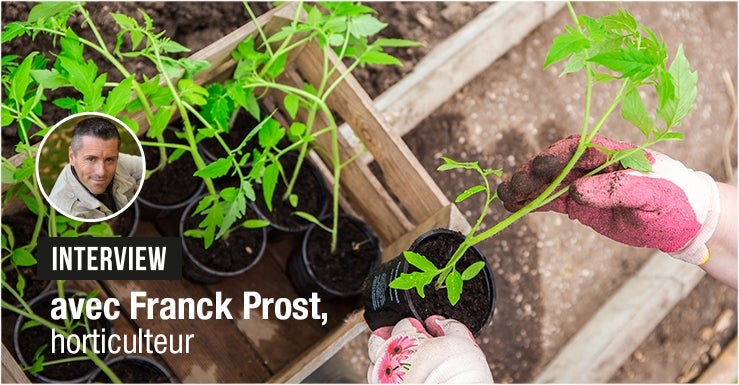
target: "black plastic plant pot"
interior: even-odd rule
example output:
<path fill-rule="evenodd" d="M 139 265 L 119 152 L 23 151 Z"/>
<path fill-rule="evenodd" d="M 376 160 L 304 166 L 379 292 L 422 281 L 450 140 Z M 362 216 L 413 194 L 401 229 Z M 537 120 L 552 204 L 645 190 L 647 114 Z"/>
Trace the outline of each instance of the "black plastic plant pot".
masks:
<path fill-rule="evenodd" d="M 487 263 L 482 271 L 472 279 L 464 282 L 462 295 L 458 303 L 453 306 L 449 303 L 445 287 L 435 291 L 433 284 L 424 287 L 425 298 L 421 298 L 415 289 L 401 290 L 390 288 L 388 284 L 402 273 L 408 273 L 418 270 L 406 261 L 402 254 L 384 263 L 372 272 L 364 284 L 364 318 L 371 330 L 375 330 L 384 326 L 393 326 L 404 318 L 412 317 L 422 321 L 432 315 L 439 315 L 457 320 L 464 324 L 477 336 L 491 323 L 495 309 L 496 291 L 492 271 Z M 464 238 L 461 233 L 445 229 L 435 229 L 424 234 L 415 240 L 409 249 L 425 256 L 437 266 L 443 266 L 450 259 L 451 255 Z M 460 272 L 476 261 L 485 260 L 484 255 L 475 247 L 470 247 L 457 264 L 456 268 Z"/>
<path fill-rule="evenodd" d="M 168 369 L 158 362 L 148 357 L 136 355 L 127 355 L 114 358 L 105 363 L 118 376 L 122 383 L 173 383 L 177 382 L 174 377 Z M 93 372 L 88 381 L 90 383 L 110 383 L 114 382 L 99 368 Z"/>
<path fill-rule="evenodd" d="M 13 331 L 13 343 L 17 360 L 22 368 L 28 368 L 33 364 L 35 355 L 41 346 L 47 345 L 43 353 L 45 363 L 75 357 L 86 357 L 82 350 L 58 335 L 54 339 L 50 328 L 40 325 L 28 328 L 24 328 L 28 320 L 25 316 L 18 316 Z M 92 360 L 85 359 L 45 366 L 42 372 L 36 373 L 26 372 L 33 382 L 58 383 L 85 383 L 97 367 Z M 58 292 L 52 291 L 37 298 L 28 304 L 35 314 L 54 323 L 63 327 L 64 321 L 56 321 L 51 319 L 52 300 L 58 297 Z M 101 316 L 98 320 L 88 320 L 91 330 L 98 335 L 96 344 L 100 350 L 100 336 L 106 336 L 113 333 L 113 322 Z M 83 347 L 83 342 L 87 333 L 84 326 L 78 326 L 73 332 L 74 337 Z M 65 290 L 65 298 L 73 298 L 75 291 Z M 102 361 L 110 355 L 107 351 L 97 355 Z M 78 295 L 76 298 L 85 298 Z M 69 319 L 74 322 L 79 320 Z"/>
<path fill-rule="evenodd" d="M 161 169 L 153 173 L 143 183 L 142 189 L 138 197 L 138 201 L 140 205 L 140 218 L 147 220 L 153 220 L 163 218 L 177 210 L 185 207 L 198 197 L 206 186 L 201 178 L 193 176 L 197 169 L 196 165 L 190 153 L 186 152 L 178 159 L 167 164 Z M 160 155 L 160 148 L 155 146 L 144 146 L 144 153 L 147 170 L 154 170 L 159 163 Z M 169 127 L 164 132 L 164 137 L 167 142 L 176 143 L 184 142 L 176 136 L 177 128 Z"/>
<path fill-rule="evenodd" d="M 370 272 L 380 263 L 380 251 L 377 239 L 364 222 L 343 213 L 339 218 L 339 234 L 336 251 L 331 254 L 331 233 L 313 224 L 305 233 L 300 248 L 290 256 L 287 267 L 288 275 L 298 295 L 305 297 L 310 297 L 314 291 L 323 299 L 354 297 L 361 294 L 363 283 Z"/>
<path fill-rule="evenodd" d="M 215 240 L 209 248 L 205 249 L 203 239 L 183 235 L 187 230 L 197 228 L 203 218 L 201 215 L 192 215 L 201 197 L 194 201 L 183 211 L 179 224 L 180 235 L 183 246 L 183 275 L 190 280 L 202 283 L 214 283 L 226 278 L 241 274 L 252 268 L 262 257 L 267 247 L 267 227 L 252 229 L 241 227 L 235 228 L 228 236 Z M 248 209 L 244 217 L 255 216 Z"/>
<path fill-rule="evenodd" d="M 311 226 L 310 222 L 294 214 L 297 211 L 307 212 L 317 218 L 321 218 L 327 210 L 329 203 L 329 193 L 324 180 L 318 169 L 306 158 L 303 162 L 300 170 L 294 192 L 298 195 L 297 207 L 293 207 L 284 197 L 288 187 L 279 178 L 272 201 L 272 210 L 268 209 L 263 198 L 261 186 L 254 186 L 258 196 L 254 204 L 254 208 L 259 217 L 270 222 L 270 236 L 273 242 L 279 240 L 287 233 L 297 233 L 304 232 Z M 292 175 L 297 159 L 297 155 L 287 154 L 280 159 L 286 175 Z"/>

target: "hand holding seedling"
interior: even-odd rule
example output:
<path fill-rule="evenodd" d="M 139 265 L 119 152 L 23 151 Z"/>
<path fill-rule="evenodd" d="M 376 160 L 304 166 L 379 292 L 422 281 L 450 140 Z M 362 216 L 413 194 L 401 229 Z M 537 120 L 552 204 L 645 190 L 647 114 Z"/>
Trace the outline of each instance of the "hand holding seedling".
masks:
<path fill-rule="evenodd" d="M 511 181 L 492 195 L 488 183 L 470 188 L 458 197 L 457 202 L 474 194 L 485 191 L 488 198 L 481 208 L 480 216 L 465 240 L 443 268 L 421 267 L 406 255 L 407 262 L 424 271 L 413 275 L 405 273 L 390 283 L 391 288 L 406 289 L 415 288 L 423 297 L 423 286 L 431 283 L 430 272 L 444 272 L 445 285 L 435 284 L 436 289 L 446 286 L 450 302 L 453 306 L 461 295 L 462 281 L 454 267 L 464 250 L 490 238 L 530 212 L 538 210 L 557 209 L 561 212 L 568 212 L 562 206 L 567 202 L 570 183 L 580 178 L 602 172 L 608 173 L 615 179 L 599 183 L 645 181 L 651 186 L 665 185 L 664 181 L 670 181 L 670 191 L 661 192 L 661 197 L 670 201 L 656 209 L 674 208 L 675 197 L 682 197 L 682 211 L 695 214 L 694 219 L 681 224 L 691 223 L 692 229 L 685 232 L 669 221 L 653 221 L 652 207 L 643 206 L 644 196 L 628 192 L 615 199 L 600 196 L 590 205 L 602 211 L 583 212 L 581 221 L 603 232 L 641 244 L 649 244 L 674 253 L 695 237 L 695 244 L 704 243 L 713 231 L 713 205 L 705 206 L 691 198 L 710 190 L 710 184 L 692 170 L 677 172 L 681 167 L 649 155 L 645 148 L 661 141 L 683 139 L 683 134 L 674 130 L 693 108 L 697 92 L 697 73 L 692 71 L 681 45 L 670 63 L 665 44 L 654 31 L 641 24 L 625 9 L 599 18 L 577 15 L 571 3 L 566 4 L 575 24 L 555 38 L 544 62 L 544 68 L 565 61 L 561 76 L 584 72 L 586 81 L 584 91 L 584 112 L 580 134 L 550 149 L 548 153 L 524 166 Z M 597 134 L 612 114 L 619 110 L 622 118 L 643 133 L 643 142 L 639 146 L 602 139 Z M 500 195 L 511 215 L 482 231 L 477 231 L 492 201 Z M 596 86 L 611 82 L 619 88 L 600 116 L 593 116 L 593 93 Z M 623 233 L 625 224 L 635 221 L 640 225 L 650 222 L 650 230 L 658 233 L 660 240 L 650 239 L 655 233 L 648 235 L 634 227 L 631 232 Z M 705 245 L 697 257 L 690 244 L 691 251 L 678 256 L 699 263 L 705 256 Z M 642 97 L 649 92 L 656 100 L 656 108 L 651 112 Z M 621 222 L 613 228 L 600 215 L 607 214 Z M 635 171 L 651 172 L 655 180 L 646 179 Z M 451 162 L 445 158 L 447 164 L 470 165 L 477 162 Z M 444 166 L 441 170 L 465 167 Z M 628 207 L 629 215 L 623 214 L 623 207 Z M 583 183 L 590 189 L 593 184 Z M 447 282 L 445 277 L 455 277 Z M 644 210 L 633 210 L 641 206 Z"/>
<path fill-rule="evenodd" d="M 566 214 L 610 238 L 632 246 L 657 248 L 689 263 L 700 264 L 707 256 L 706 242 L 715 231 L 719 216 L 719 192 L 715 181 L 706 173 L 693 171 L 677 161 L 657 152 L 646 150 L 646 158 L 651 166 L 652 172 L 641 172 L 627 169 L 616 163 L 608 166 L 593 176 L 585 176 L 603 165 L 608 160 L 610 152 L 637 147 L 632 144 L 614 141 L 600 137 L 594 137 L 593 147 L 588 148 L 565 178 L 563 183 L 570 186 L 569 191 L 540 208 Z M 579 141 L 579 136 L 572 136 L 557 142 L 530 160 L 515 172 L 511 178 L 498 186 L 498 195 L 508 210 L 515 211 L 532 200 L 552 182 L 569 160 Z"/>

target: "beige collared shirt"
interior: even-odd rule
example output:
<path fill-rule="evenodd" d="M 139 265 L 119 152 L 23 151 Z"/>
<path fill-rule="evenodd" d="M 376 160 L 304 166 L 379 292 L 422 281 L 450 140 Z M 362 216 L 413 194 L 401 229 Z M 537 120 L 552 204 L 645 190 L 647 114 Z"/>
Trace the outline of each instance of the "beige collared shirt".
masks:
<path fill-rule="evenodd" d="M 61 213 L 66 215 L 84 219 L 97 219 L 106 217 L 115 214 L 88 191 L 73 174 L 71 165 L 67 164 L 60 174 L 49 196 L 50 200 Z M 120 153 L 115 175 L 112 181 L 112 194 L 117 207 L 123 208 L 134 196 L 143 177 L 143 157 Z"/>

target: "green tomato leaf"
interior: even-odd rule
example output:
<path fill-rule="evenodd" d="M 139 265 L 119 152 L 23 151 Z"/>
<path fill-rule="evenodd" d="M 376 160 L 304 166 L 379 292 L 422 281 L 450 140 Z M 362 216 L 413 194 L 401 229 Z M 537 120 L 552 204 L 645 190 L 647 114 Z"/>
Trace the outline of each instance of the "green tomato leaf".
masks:
<path fill-rule="evenodd" d="M 103 107 L 103 112 L 114 116 L 119 114 L 126 106 L 131 98 L 131 93 L 134 77 L 134 75 L 132 75 L 122 81 L 108 93 L 105 103 Z"/>
<path fill-rule="evenodd" d="M 39 52 L 33 52 L 27 56 L 18 67 L 13 75 L 13 80 L 10 89 L 10 97 L 19 102 L 23 101 L 26 93 L 31 83 L 32 79 L 30 75 L 33 61 L 33 57 Z"/>
<path fill-rule="evenodd" d="M 177 53 L 190 52 L 190 49 L 168 38 L 163 38 L 165 39 L 160 40 L 160 48 L 162 52 L 171 53 Z"/>
<path fill-rule="evenodd" d="M 650 76 L 656 69 L 657 64 L 659 63 L 657 57 L 650 51 L 637 49 L 633 47 L 626 48 L 611 52 L 605 52 L 591 57 L 589 61 L 599 64 L 622 75 L 619 76 L 626 78 L 630 78 L 634 81 L 638 82 Z"/>
<path fill-rule="evenodd" d="M 444 163 L 437 167 L 437 171 L 444 171 L 456 169 L 475 169 L 479 167 L 477 162 L 459 162 L 446 157 L 441 157 Z"/>
<path fill-rule="evenodd" d="M 263 195 L 266 204 L 269 211 L 272 211 L 272 201 L 274 193 L 278 179 L 279 173 L 279 164 L 271 163 L 264 168 L 264 173 L 262 177 L 262 185 Z"/>
<path fill-rule="evenodd" d="M 375 51 L 367 51 L 361 55 L 360 60 L 363 64 L 386 65 L 392 65 L 401 66 L 403 65 L 401 61 L 395 57 L 389 54 L 383 52 Z"/>
<path fill-rule="evenodd" d="M 461 297 L 463 282 L 462 278 L 459 272 L 453 269 L 450 274 L 446 277 L 445 282 L 448 297 L 450 304 L 454 306 L 458 302 Z"/>
<path fill-rule="evenodd" d="M 284 98 L 284 105 L 287 112 L 291 119 L 295 119 L 298 111 L 299 105 L 299 99 L 297 95 L 289 93 Z"/>
<path fill-rule="evenodd" d="M 232 161 L 231 157 L 226 158 L 220 158 L 213 162 L 209 164 L 205 167 L 196 171 L 193 175 L 199 177 L 216 178 L 220 177 L 226 174 L 231 169 Z"/>
<path fill-rule="evenodd" d="M 157 137 L 163 133 L 169 123 L 171 118 L 175 111 L 175 106 L 162 106 L 156 111 L 150 124 L 150 128 L 147 134 L 151 139 Z"/>
<path fill-rule="evenodd" d="M 70 86 L 70 82 L 64 77 L 55 69 L 52 68 L 51 70 L 40 69 L 31 71 L 31 76 L 44 88 L 55 90 L 61 87 Z"/>
<path fill-rule="evenodd" d="M 638 128 L 647 139 L 652 132 L 658 129 L 649 114 L 647 110 L 640 94 L 637 89 L 632 89 L 623 99 L 621 107 L 621 116 L 626 120 Z"/>
<path fill-rule="evenodd" d="M 696 71 L 691 71 L 689 63 L 684 54 L 682 45 L 680 45 L 675 58 L 670 66 L 669 73 L 671 75 L 674 89 L 674 97 L 669 99 L 660 101 L 661 108 L 658 108 L 657 115 L 660 119 L 666 123 L 668 129 L 672 128 L 678 125 L 682 120 L 692 110 L 697 94 L 697 80 L 698 76 Z"/>
<path fill-rule="evenodd" d="M 36 258 L 28 251 L 24 248 L 18 248 L 12 251 L 12 260 L 15 265 L 20 266 L 33 266 L 37 264 Z"/>
<path fill-rule="evenodd" d="M 469 266 L 463 271 L 461 275 L 461 279 L 465 281 L 469 280 L 475 277 L 485 266 L 485 262 L 483 261 L 479 261 L 474 263 Z"/>
<path fill-rule="evenodd" d="M 551 65 L 564 59 L 571 55 L 587 49 L 590 45 L 588 38 L 581 32 L 566 25 L 566 33 L 559 35 L 553 39 L 552 45 L 543 64 L 545 69 Z"/>
<path fill-rule="evenodd" d="M 637 171 L 646 172 L 651 172 L 652 170 L 651 163 L 647 157 L 645 151 L 632 151 L 628 150 L 616 151 L 617 154 L 624 151 L 630 151 L 630 154 L 619 161 L 623 167 Z"/>
<path fill-rule="evenodd" d="M 388 25 L 380 21 L 371 15 L 365 14 L 350 19 L 349 24 L 349 33 L 355 37 L 360 38 L 368 37 L 376 34 L 386 27 Z"/>
<path fill-rule="evenodd" d="M 42 19 L 51 18 L 60 14 L 72 12 L 77 5 L 75 2 L 41 2 L 33 7 L 28 14 L 28 22 L 35 22 Z"/>
<path fill-rule="evenodd" d="M 418 253 L 411 251 L 404 251 L 403 255 L 407 262 L 413 266 L 425 272 L 435 272 L 438 274 L 439 269 L 430 261 L 424 256 Z"/>
<path fill-rule="evenodd" d="M 253 229 L 266 227 L 270 225 L 270 222 L 266 220 L 256 219 L 247 219 L 242 225 L 243 227 Z"/>
<path fill-rule="evenodd" d="M 432 282 L 433 279 L 439 272 L 413 272 L 411 273 L 403 273 L 399 276 L 389 283 L 389 287 L 394 289 L 407 290 L 415 288 L 421 298 L 425 298 L 424 287 Z"/>
<path fill-rule="evenodd" d="M 178 81 L 178 87 L 180 92 L 180 96 L 184 101 L 193 105 L 203 105 L 207 103 L 208 91 L 203 87 L 195 83 L 192 79 L 185 78 Z"/>
<path fill-rule="evenodd" d="M 457 196 L 455 200 L 456 203 L 459 203 L 465 200 L 471 196 L 477 193 L 485 191 L 485 187 L 481 185 L 477 185 L 470 188 L 469 188 Z"/>
<path fill-rule="evenodd" d="M 424 44 L 420 42 L 411 40 L 392 38 L 378 38 L 373 44 L 373 46 L 386 47 L 406 48 L 409 47 L 423 46 Z"/>
<path fill-rule="evenodd" d="M 261 147 L 265 149 L 272 148 L 278 144 L 282 138 L 286 135 L 285 131 L 277 120 L 273 119 L 267 119 L 261 127 L 258 132 L 258 140 Z"/>

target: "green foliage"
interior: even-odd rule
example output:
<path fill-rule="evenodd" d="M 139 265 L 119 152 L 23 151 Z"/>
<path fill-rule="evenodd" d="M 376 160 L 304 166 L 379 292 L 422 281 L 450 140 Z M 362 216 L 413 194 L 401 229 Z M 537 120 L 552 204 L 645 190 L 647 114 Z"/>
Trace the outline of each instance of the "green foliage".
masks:
<path fill-rule="evenodd" d="M 492 194 L 486 176 L 492 173 L 500 176 L 499 171 L 483 170 L 474 162 L 455 162 L 446 158 L 438 170 L 468 169 L 478 171 L 486 184 L 470 187 L 458 195 L 455 201 L 460 202 L 483 192 L 487 194 L 477 221 L 445 266 L 439 269 L 424 257 L 410 252 L 404 252 L 406 260 L 421 271 L 403 274 L 390 283 L 391 287 L 408 290 L 415 288 L 423 298 L 424 287 L 436 279 L 435 288 L 447 287 L 449 303 L 456 304 L 462 291 L 462 283 L 479 273 L 484 264 L 469 268 L 460 274 L 453 268 L 467 249 L 493 236 L 526 214 L 539 208 L 565 193 L 568 187 L 558 188 L 587 148 L 596 146 L 591 142 L 611 113 L 620 106 L 620 116 L 639 130 L 644 135 L 644 143 L 635 148 L 619 151 L 600 148 L 608 157 L 606 163 L 586 175 L 592 175 L 617 162 L 626 168 L 647 172 L 651 170 L 651 165 L 643 148 L 664 140 L 683 140 L 683 134 L 674 130 L 692 109 L 697 93 L 697 73 L 691 70 L 681 45 L 670 65 L 666 46 L 650 28 L 640 24 L 627 10 L 618 10 L 615 14 L 596 18 L 576 15 L 571 4 L 567 3 L 576 26 L 565 26 L 565 32 L 555 37 L 544 62 L 544 69 L 565 60 L 561 77 L 584 71 L 586 77 L 585 106 L 580 142 L 571 159 L 561 172 L 542 193 L 528 204 L 488 229 L 478 233 L 478 229 L 496 195 Z M 594 119 L 590 116 L 593 86 L 602 83 L 618 83 L 620 89 L 600 119 Z M 648 110 L 641 94 L 650 90 L 657 99 L 655 111 Z"/>
<path fill-rule="evenodd" d="M 464 282 L 474 278 L 485 266 L 485 261 L 476 261 L 460 273 L 456 268 L 457 263 L 472 245 L 471 240 L 484 220 L 492 203 L 497 197 L 497 193 L 492 190 L 489 180 L 491 175 L 498 177 L 502 176 L 502 170 L 485 169 L 481 168 L 478 162 L 459 162 L 443 156 L 443 162 L 436 171 L 465 170 L 471 170 L 475 172 L 481 177 L 482 183 L 467 189 L 456 197 L 457 204 L 478 194 L 484 193 L 484 199 L 478 219 L 463 242 L 457 249 L 446 264 L 442 267 L 437 267 L 423 255 L 410 251 L 405 251 L 403 254 L 408 263 L 421 271 L 402 273 L 390 283 L 389 287 L 404 290 L 415 288 L 421 297 L 425 297 L 424 287 L 436 279 L 435 289 L 446 288 L 447 297 L 452 305 L 456 304 L 461 297 Z"/>
<path fill-rule="evenodd" d="M 272 210 L 274 199 L 281 199 L 296 208 L 300 198 L 294 191 L 297 178 L 308 151 L 315 150 L 321 153 L 330 161 L 333 171 L 334 200 L 332 205 L 333 217 L 331 226 L 320 225 L 332 233 L 332 250 L 336 247 L 338 231 L 338 190 L 340 183 L 341 169 L 357 157 L 341 161 L 338 150 L 338 129 L 335 118 L 326 101 L 330 94 L 357 66 L 372 65 L 401 65 L 400 61 L 384 51 L 388 47 L 411 47 L 419 44 L 401 39 L 372 39 L 387 25 L 376 18 L 372 9 L 360 4 L 345 2 L 327 2 L 318 4 L 298 3 L 297 10 L 305 13 L 305 19 L 298 11 L 290 23 L 268 37 L 261 26 L 257 24 L 257 34 L 242 41 L 231 54 L 237 63 L 232 80 L 226 85 L 227 97 L 233 98 L 234 104 L 248 111 L 257 118 L 259 114 L 258 102 L 269 90 L 282 93 L 281 102 L 290 121 L 286 129 L 275 120 L 271 120 L 260 128 L 258 139 L 261 151 L 252 155 L 254 166 L 262 173 L 250 174 L 261 182 L 264 200 L 268 209 Z M 292 85 L 281 77 L 287 71 L 289 54 L 316 43 L 323 56 L 320 79 L 314 84 Z M 282 156 L 297 152 L 298 158 L 295 169 L 288 175 L 279 162 Z M 331 144 L 328 148 L 318 145 L 315 139 L 321 135 L 329 135 Z M 279 182 L 287 186 L 284 196 L 275 197 L 274 193 Z M 318 219 L 305 212 L 295 212 L 299 217 L 318 224 Z M 256 24 L 256 20 L 247 3 L 247 10 Z M 281 144 L 286 135 L 289 143 Z M 334 54 L 334 59 L 328 60 Z"/>

